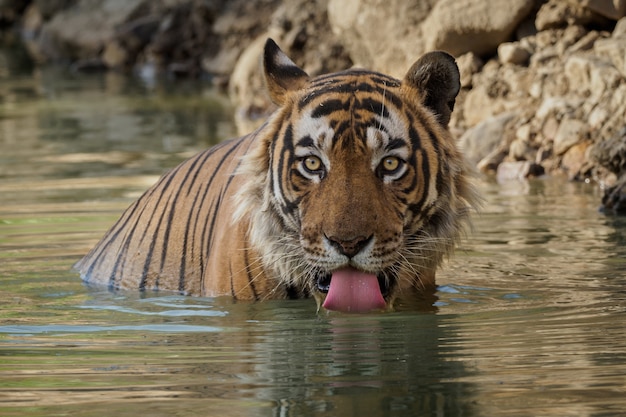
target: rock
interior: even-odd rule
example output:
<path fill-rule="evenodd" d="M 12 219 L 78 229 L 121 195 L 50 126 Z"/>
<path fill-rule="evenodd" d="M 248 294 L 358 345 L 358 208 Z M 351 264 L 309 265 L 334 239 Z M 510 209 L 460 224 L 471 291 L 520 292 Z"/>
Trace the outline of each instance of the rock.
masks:
<path fill-rule="evenodd" d="M 474 87 L 467 93 L 462 107 L 456 111 L 463 112 L 463 118 L 468 127 L 474 126 L 494 116 L 505 112 L 506 108 L 505 101 L 495 96 L 494 89 L 498 88 L 496 84 L 491 89 L 489 85 L 482 83 L 484 79 L 478 78 L 479 81 L 473 81 Z"/>
<path fill-rule="evenodd" d="M 516 42 L 507 42 L 499 45 L 497 49 L 500 62 L 505 63 L 517 65 L 526 65 L 528 62 L 531 54 L 526 48 L 522 47 L 520 43 Z"/>
<path fill-rule="evenodd" d="M 610 172 L 620 175 L 626 172 L 626 126 L 625 126 L 612 137 L 605 140 L 595 143 L 591 151 L 591 157 L 600 165 L 605 168 Z"/>
<path fill-rule="evenodd" d="M 509 159 L 516 161 L 531 160 L 533 159 L 532 156 L 534 150 L 528 142 L 519 139 L 515 139 L 510 145 L 509 150 Z"/>
<path fill-rule="evenodd" d="M 588 140 L 574 145 L 570 148 L 567 151 L 563 156 L 561 164 L 561 168 L 566 172 L 570 180 L 581 179 L 585 178 L 587 176 L 583 169 L 588 163 L 589 158 L 588 153 L 591 144 Z"/>
<path fill-rule="evenodd" d="M 584 7 L 598 14 L 606 17 L 613 20 L 617 20 L 626 16 L 626 0 L 582 0 L 581 3 Z"/>
<path fill-rule="evenodd" d="M 264 34 L 251 43 L 242 54 L 235 66 L 230 79 L 229 88 L 229 95 L 234 102 L 236 107 L 235 116 L 235 121 L 239 134 L 244 134 L 249 132 L 260 126 L 265 119 L 275 108 L 270 99 L 267 93 L 260 93 L 264 87 L 263 79 L 260 74 L 262 70 L 261 59 L 266 38 Z"/>
<path fill-rule="evenodd" d="M 564 74 L 567 78 L 570 85 L 582 91 L 588 91 L 590 86 L 590 67 L 591 65 L 589 57 L 585 56 L 574 55 L 569 57 L 565 63 L 564 68 Z"/>
<path fill-rule="evenodd" d="M 479 172 L 489 175 L 495 174 L 500 164 L 505 160 L 507 156 L 507 152 L 503 148 L 502 143 L 497 148 L 493 150 L 477 163 L 476 166 Z"/>
<path fill-rule="evenodd" d="M 524 20 L 533 8 L 534 2 L 530 0 L 494 0 L 490 1 L 478 0 L 440 0 L 435 5 L 432 11 L 422 25 L 427 50 L 441 49 L 457 56 L 470 51 L 480 55 L 492 53 L 500 43 L 507 41 L 514 32 L 517 25 Z"/>
<path fill-rule="evenodd" d="M 505 113 L 485 120 L 473 128 L 465 132 L 458 142 L 458 144 L 466 157 L 471 163 L 476 164 L 498 147 L 498 146 L 506 135 L 509 123 L 514 119 L 516 113 Z"/>
<path fill-rule="evenodd" d="M 274 108 L 265 90 L 264 80 L 260 63 L 265 40 L 269 37 L 273 38 L 292 59 L 311 75 L 316 75 L 345 69 L 352 66 L 352 62 L 336 36 L 331 30 L 325 11 L 326 0 L 318 0 L 316 8 L 308 8 L 309 0 L 293 0 L 276 9 L 272 15 L 269 27 L 244 50 L 236 64 L 230 80 L 229 93 L 236 107 L 235 120 L 240 134 L 247 133 L 262 123 Z"/>
<path fill-rule="evenodd" d="M 570 100 L 559 97 L 546 97 L 541 103 L 537 109 L 535 114 L 538 119 L 543 120 L 547 119 L 551 116 L 556 116 L 557 119 L 561 119 L 566 116 L 571 115 L 574 113 L 577 107 L 581 106 L 582 102 L 581 100 Z"/>
<path fill-rule="evenodd" d="M 548 29 L 552 29 L 565 27 L 569 25 L 583 25 L 588 24 L 594 20 L 594 15 L 592 11 L 577 2 L 557 0 L 551 0 L 543 4 L 537 13 L 535 23 L 537 30 L 542 31 Z"/>
<path fill-rule="evenodd" d="M 594 44 L 594 50 L 599 56 L 608 58 L 617 71 L 619 71 L 622 77 L 626 77 L 626 35 L 622 35 L 622 36 L 605 39 L 599 39 Z"/>
<path fill-rule="evenodd" d="M 554 142 L 553 141 L 557 133 L 559 127 L 559 123 L 555 117 L 551 116 L 552 117 L 545 118 L 542 128 L 542 133 L 544 138 L 548 141 Z"/>
<path fill-rule="evenodd" d="M 398 77 L 402 77 L 411 64 L 428 49 L 424 42 L 422 25 L 438 0 L 409 1 L 403 0 L 329 0 L 327 10 L 329 22 L 333 33 L 340 38 L 347 49 L 355 65 L 380 71 Z"/>
<path fill-rule="evenodd" d="M 462 55 L 456 59 L 457 65 L 459 69 L 461 86 L 464 87 L 472 87 L 472 79 L 473 75 L 479 72 L 483 68 L 484 63 L 477 55 L 472 52 L 467 53 Z"/>
<path fill-rule="evenodd" d="M 600 32 L 595 31 L 591 31 L 586 34 L 571 46 L 568 51 L 571 54 L 591 49 L 595 43 L 601 36 Z"/>
<path fill-rule="evenodd" d="M 602 199 L 602 209 L 604 212 L 618 214 L 626 214 L 626 174 L 618 180 L 616 184 L 606 189 Z"/>
<path fill-rule="evenodd" d="M 530 177 L 536 177 L 544 175 L 545 171 L 542 166 L 528 161 L 518 161 L 514 162 L 503 162 L 498 167 L 496 177 L 499 183 L 505 182 L 513 180 L 523 180 Z"/>
<path fill-rule="evenodd" d="M 229 49 L 220 49 L 216 55 L 210 57 L 206 56 L 202 58 L 201 65 L 203 70 L 209 74 L 218 75 L 227 75 L 232 73 L 239 58 L 242 51 L 234 47 Z"/>
<path fill-rule="evenodd" d="M 149 0 L 109 0 L 105 1 L 93 0 L 80 0 L 76 5 L 57 14 L 48 22 L 42 28 L 39 40 L 41 53 L 50 60 L 59 60 L 68 57 L 73 60 L 82 59 L 92 59 L 97 57 L 107 42 L 113 39 L 116 27 L 126 22 L 145 5 Z"/>
<path fill-rule="evenodd" d="M 626 17 L 624 17 L 619 20 L 616 24 L 613 30 L 612 35 L 614 37 L 621 37 L 626 36 Z"/>
<path fill-rule="evenodd" d="M 571 147 L 584 139 L 587 134 L 587 128 L 585 123 L 579 120 L 566 118 L 567 119 L 562 120 L 556 133 L 554 140 L 554 151 L 556 155 L 562 155 Z"/>
<path fill-rule="evenodd" d="M 119 42 L 115 41 L 111 41 L 106 44 L 103 54 L 102 52 L 102 60 L 104 64 L 107 68 L 116 69 L 124 68 L 128 62 L 129 58 L 127 50 L 121 46 Z"/>

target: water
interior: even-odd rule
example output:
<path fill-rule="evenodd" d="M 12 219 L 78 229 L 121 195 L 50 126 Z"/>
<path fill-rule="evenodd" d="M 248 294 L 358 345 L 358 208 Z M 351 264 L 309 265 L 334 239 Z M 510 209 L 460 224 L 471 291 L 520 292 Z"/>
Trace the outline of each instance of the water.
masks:
<path fill-rule="evenodd" d="M 194 84 L 146 86 L 119 76 L 77 76 L 54 70 L 20 73 L 0 70 L 0 415 L 5 416 L 357 416 L 626 416 L 626 219 L 604 216 L 597 211 L 599 194 L 593 185 L 568 183 L 558 178 L 500 185 L 485 181 L 480 185 L 487 202 L 483 213 L 475 218 L 475 230 L 439 275 L 437 297 L 416 311 L 363 315 L 317 314 L 313 300 L 234 303 L 227 299 L 190 298 L 166 293 L 113 293 L 83 286 L 70 266 L 92 246 L 127 206 L 169 166 L 233 133 L 228 106 L 207 88 Z"/>

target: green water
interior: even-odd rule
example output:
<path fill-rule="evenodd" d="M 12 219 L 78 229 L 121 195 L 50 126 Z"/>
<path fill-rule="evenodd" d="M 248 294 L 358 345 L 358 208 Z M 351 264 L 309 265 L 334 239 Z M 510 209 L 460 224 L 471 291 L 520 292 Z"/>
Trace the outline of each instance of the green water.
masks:
<path fill-rule="evenodd" d="M 153 88 L 114 74 L 102 76 L 73 75 L 57 70 L 17 72 L 0 71 L 0 416 L 465 416 L 614 416 L 626 414 L 626 219 L 602 216 L 597 210 L 600 195 L 593 185 L 568 183 L 555 178 L 523 183 L 480 183 L 486 202 L 483 213 L 475 218 L 475 230 L 439 275 L 437 299 L 420 311 L 362 315 L 318 314 L 312 300 L 233 303 L 227 299 L 190 298 L 164 293 L 113 293 L 84 286 L 70 268 L 101 236 L 127 206 L 165 170 L 195 152 L 233 134 L 229 108 L 221 98 L 202 84 L 161 82 Z"/>

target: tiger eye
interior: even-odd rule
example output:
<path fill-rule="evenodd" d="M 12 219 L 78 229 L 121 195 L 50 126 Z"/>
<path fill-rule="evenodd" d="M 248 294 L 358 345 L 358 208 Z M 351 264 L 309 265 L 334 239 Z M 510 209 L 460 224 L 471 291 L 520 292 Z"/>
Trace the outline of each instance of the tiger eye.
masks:
<path fill-rule="evenodd" d="M 400 161 L 399 158 L 395 157 L 387 157 L 383 159 L 382 166 L 385 172 L 392 172 L 398 169 L 400 165 Z"/>
<path fill-rule="evenodd" d="M 319 171 L 320 170 L 322 166 L 322 162 L 321 161 L 318 157 L 314 156 L 309 156 L 304 159 L 304 165 L 307 170 L 313 172 Z"/>

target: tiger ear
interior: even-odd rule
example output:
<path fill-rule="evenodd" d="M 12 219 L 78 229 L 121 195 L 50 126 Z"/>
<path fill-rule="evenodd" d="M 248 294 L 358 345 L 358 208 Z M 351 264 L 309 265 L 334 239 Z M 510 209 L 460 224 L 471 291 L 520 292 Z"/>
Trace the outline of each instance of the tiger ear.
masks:
<path fill-rule="evenodd" d="M 403 83 L 407 84 L 417 89 L 423 97 L 423 104 L 433 111 L 442 125 L 447 126 L 449 122 L 451 114 L 454 108 L 455 99 L 460 90 L 460 76 L 458 68 L 454 58 L 448 53 L 440 51 L 426 53 L 416 62 L 411 67 L 404 78 Z"/>
<path fill-rule="evenodd" d="M 273 102 L 279 106 L 284 104 L 286 95 L 291 91 L 302 88 L 309 78 L 308 74 L 296 65 L 278 46 L 272 39 L 268 38 L 265 44 L 264 53 L 264 69 L 267 88 Z"/>

